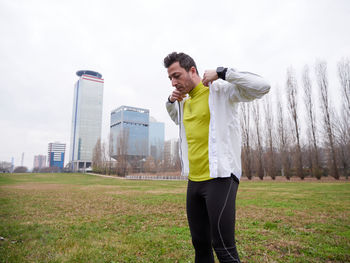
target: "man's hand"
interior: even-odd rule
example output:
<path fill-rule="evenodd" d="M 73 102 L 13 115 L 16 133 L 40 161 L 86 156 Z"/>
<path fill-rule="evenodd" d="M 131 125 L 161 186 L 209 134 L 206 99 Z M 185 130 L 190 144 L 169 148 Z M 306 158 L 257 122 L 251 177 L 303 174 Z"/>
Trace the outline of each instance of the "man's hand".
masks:
<path fill-rule="evenodd" d="M 203 76 L 202 83 L 206 86 L 210 85 L 209 84 L 209 82 L 212 82 L 218 79 L 218 75 L 216 71 L 217 70 L 206 70 Z"/>
<path fill-rule="evenodd" d="M 182 101 L 184 97 L 185 99 L 186 95 L 187 94 L 184 94 L 175 89 L 170 96 L 169 99 L 172 103 L 176 101 L 176 100 L 178 101 Z"/>

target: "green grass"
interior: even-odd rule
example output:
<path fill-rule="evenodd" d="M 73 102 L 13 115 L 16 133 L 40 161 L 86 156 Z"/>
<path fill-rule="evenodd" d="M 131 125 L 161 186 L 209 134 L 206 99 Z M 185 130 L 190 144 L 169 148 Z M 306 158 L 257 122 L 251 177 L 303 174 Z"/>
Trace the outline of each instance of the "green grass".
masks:
<path fill-rule="evenodd" d="M 17 175 L 0 175 L 0 236 L 4 238 L 0 243 L 0 262 L 193 262 L 193 251 L 185 213 L 186 181 L 132 181 L 98 177 L 93 175 L 73 174 L 17 174 Z M 237 198 L 237 214 L 236 233 L 237 245 L 242 262 L 350 262 L 350 184 L 346 182 L 263 182 L 241 181 Z"/>

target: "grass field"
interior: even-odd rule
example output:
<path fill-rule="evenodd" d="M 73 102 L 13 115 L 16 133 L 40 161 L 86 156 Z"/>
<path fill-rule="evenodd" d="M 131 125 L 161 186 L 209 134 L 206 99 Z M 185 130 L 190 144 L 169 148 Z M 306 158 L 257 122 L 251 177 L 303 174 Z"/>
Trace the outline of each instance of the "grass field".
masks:
<path fill-rule="evenodd" d="M 186 181 L 136 181 L 97 177 L 93 175 L 77 174 L 20 174 L 18 175 L 0 175 L 0 237 L 0 262 L 193 262 L 193 253 L 185 211 L 185 201 Z M 237 217 L 236 234 L 238 251 L 243 262 L 350 262 L 350 184 L 346 182 L 255 182 L 241 181 L 237 198 Z"/>

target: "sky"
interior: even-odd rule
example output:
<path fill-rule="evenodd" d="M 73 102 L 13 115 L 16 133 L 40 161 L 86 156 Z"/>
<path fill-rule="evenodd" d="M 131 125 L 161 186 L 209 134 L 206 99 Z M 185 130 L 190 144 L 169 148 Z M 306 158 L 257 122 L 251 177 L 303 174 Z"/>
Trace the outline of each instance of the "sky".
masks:
<path fill-rule="evenodd" d="M 79 70 L 93 70 L 102 74 L 105 81 L 104 86 L 102 140 L 108 140 L 110 112 L 121 105 L 126 105 L 150 109 L 150 113 L 157 121 L 165 122 L 165 139 L 176 138 L 178 133 L 177 128 L 170 120 L 165 109 L 165 102 L 172 89 L 166 70 L 163 65 L 163 58 L 172 51 L 184 52 L 194 57 L 201 75 L 208 69 L 215 69 L 219 66 L 232 67 L 238 70 L 253 72 L 262 76 L 270 82 L 272 94 L 285 86 L 286 70 L 292 65 L 298 76 L 306 63 L 311 67 L 320 59 L 327 61 L 332 101 L 340 99 L 339 84 L 336 74 L 336 64 L 343 57 L 350 57 L 350 0 L 307 0 L 279 1 L 275 0 L 209 1 L 181 0 L 175 1 L 159 0 L 135 1 L 102 0 L 96 1 L 84 0 L 0 0 L 0 161 L 11 161 L 12 156 L 16 166 L 21 164 L 21 157 L 24 152 L 24 165 L 32 169 L 34 155 L 47 155 L 48 143 L 58 141 L 67 144 L 65 162 L 68 162 L 73 103 L 74 84 L 78 79 L 75 73 Z"/>

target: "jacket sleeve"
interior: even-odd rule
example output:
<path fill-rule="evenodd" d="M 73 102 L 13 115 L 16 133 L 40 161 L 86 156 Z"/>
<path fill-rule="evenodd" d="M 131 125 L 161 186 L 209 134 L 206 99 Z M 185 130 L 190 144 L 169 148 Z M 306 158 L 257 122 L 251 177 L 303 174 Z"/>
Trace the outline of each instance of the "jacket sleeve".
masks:
<path fill-rule="evenodd" d="M 178 121 L 178 112 L 179 106 L 178 108 L 178 103 L 176 100 L 174 103 L 170 103 L 168 100 L 166 103 L 166 108 L 168 112 L 168 113 L 171 118 L 175 123 L 176 124 L 178 125 L 179 124 Z"/>
<path fill-rule="evenodd" d="M 228 91 L 230 100 L 237 102 L 245 102 L 260 98 L 264 95 L 269 92 L 270 88 L 270 84 L 260 76 L 253 73 L 247 72 L 239 72 L 231 68 L 227 70 L 225 77 L 226 81 L 232 84 Z"/>

